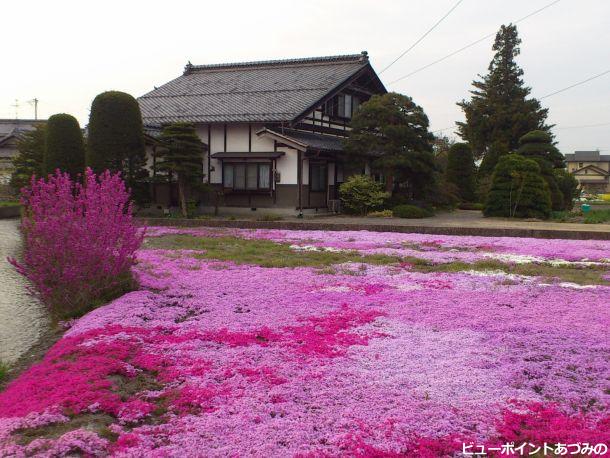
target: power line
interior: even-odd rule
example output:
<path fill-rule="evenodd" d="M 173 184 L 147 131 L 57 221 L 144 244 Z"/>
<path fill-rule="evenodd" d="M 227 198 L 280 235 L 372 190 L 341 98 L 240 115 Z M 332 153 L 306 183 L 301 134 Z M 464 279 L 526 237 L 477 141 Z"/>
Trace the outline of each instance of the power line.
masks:
<path fill-rule="evenodd" d="M 395 59 L 388 65 L 381 70 L 378 74 L 379 75 L 384 72 L 388 69 L 409 52 L 427 36 L 431 32 L 445 19 L 456 9 L 463 0 L 458 0 L 452 8 L 443 16 L 429 29 L 417 40 L 407 49 Z"/>
<path fill-rule="evenodd" d="M 566 126 L 556 127 L 556 129 L 572 129 L 585 128 L 600 127 L 608 125 L 610 125 L 610 121 L 605 123 L 593 124 L 588 125 L 572 126 Z"/>
<path fill-rule="evenodd" d="M 391 85 L 397 82 L 407 78 L 447 59 L 481 42 L 486 40 L 491 37 L 495 36 L 497 32 L 493 32 L 451 53 L 431 63 L 417 69 L 389 83 Z M 513 22 L 513 24 L 517 24 L 539 13 L 561 1 L 562 0 L 556 0 Z"/>
<path fill-rule="evenodd" d="M 601 73 L 574 84 L 551 93 L 541 97 L 539 97 L 539 99 L 543 99 L 560 93 L 583 84 L 600 77 L 610 73 L 610 69 Z"/>

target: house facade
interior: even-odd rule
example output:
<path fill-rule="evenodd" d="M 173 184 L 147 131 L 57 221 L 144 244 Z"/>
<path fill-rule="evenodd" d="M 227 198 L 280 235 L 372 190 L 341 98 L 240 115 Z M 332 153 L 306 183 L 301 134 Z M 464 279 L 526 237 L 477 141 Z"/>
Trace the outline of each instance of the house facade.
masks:
<path fill-rule="evenodd" d="M 597 151 L 576 151 L 572 154 L 566 154 L 567 170 L 572 173 L 578 181 L 582 190 L 591 194 L 610 193 L 610 155 L 604 155 Z"/>
<path fill-rule="evenodd" d="M 22 119 L 0 119 L 0 186 L 6 186 L 10 181 L 11 175 L 13 171 L 13 165 L 12 161 L 17 153 L 17 145 L 20 135 L 25 132 L 33 130 L 37 125 L 46 122 L 42 120 Z"/>
<path fill-rule="evenodd" d="M 216 205 L 224 207 L 255 209 L 264 208 L 280 208 L 298 211 L 326 209 L 335 205 L 338 198 L 338 187 L 350 173 L 363 173 L 344 157 L 343 141 L 349 133 L 350 119 L 361 104 L 375 94 L 382 94 L 387 91 L 370 65 L 367 52 L 353 55 L 209 65 L 187 65 L 182 75 L 138 99 L 147 133 L 153 136 L 166 124 L 174 122 L 189 122 L 194 124 L 202 141 L 207 147 L 203 165 L 204 181 L 213 185 Z M 158 203 L 170 204 L 173 199 L 171 188 L 155 192 Z M 155 176 L 155 145 L 148 147 L 150 168 Z"/>

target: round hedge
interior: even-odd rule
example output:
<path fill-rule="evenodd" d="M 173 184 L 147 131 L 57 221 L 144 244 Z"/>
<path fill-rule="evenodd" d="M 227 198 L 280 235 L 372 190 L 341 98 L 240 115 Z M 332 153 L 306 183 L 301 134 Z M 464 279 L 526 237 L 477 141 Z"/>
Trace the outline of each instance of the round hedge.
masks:
<path fill-rule="evenodd" d="M 434 216 L 432 212 L 426 209 L 412 205 L 408 205 L 399 205 L 393 208 L 392 211 L 394 217 L 413 219 L 425 218 L 427 217 Z"/>
<path fill-rule="evenodd" d="M 45 140 L 45 150 L 43 158 L 44 170 L 46 174 L 52 174 L 57 169 L 68 173 L 73 177 L 83 172 L 85 167 L 85 150 L 82 132 L 76 118 L 68 114 L 62 113 L 53 115 L 48 119 Z"/>

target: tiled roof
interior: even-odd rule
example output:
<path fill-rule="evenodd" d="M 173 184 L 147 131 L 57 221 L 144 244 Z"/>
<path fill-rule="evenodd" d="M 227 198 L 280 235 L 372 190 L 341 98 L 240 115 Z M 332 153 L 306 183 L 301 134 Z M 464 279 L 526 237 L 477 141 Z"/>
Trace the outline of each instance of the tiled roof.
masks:
<path fill-rule="evenodd" d="M 292 121 L 323 97 L 369 65 L 366 53 L 351 55 L 210 65 L 187 65 L 183 75 L 144 95 L 138 99 L 145 124 L 152 125 L 181 121 L 200 123 L 231 122 L 280 122 Z"/>
<path fill-rule="evenodd" d="M 603 155 L 598 151 L 576 151 L 572 154 L 565 154 L 566 160 L 569 161 L 595 162 L 599 161 L 603 162 L 610 161 L 610 155 Z"/>

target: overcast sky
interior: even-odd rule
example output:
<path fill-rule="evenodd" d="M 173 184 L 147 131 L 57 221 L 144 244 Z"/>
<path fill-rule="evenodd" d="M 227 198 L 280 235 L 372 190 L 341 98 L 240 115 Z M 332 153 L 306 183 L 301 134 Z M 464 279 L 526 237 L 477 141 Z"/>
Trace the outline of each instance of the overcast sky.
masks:
<path fill-rule="evenodd" d="M 91 102 L 97 93 L 112 89 L 126 91 L 137 97 L 179 75 L 188 59 L 195 64 L 356 53 L 367 49 L 375 69 L 379 71 L 411 45 L 455 4 L 457 0 L 423 0 L 191 1 L 145 1 L 127 0 L 53 1 L 11 0 L 3 3 L 1 34 L 3 46 L 0 92 L 0 118 L 15 118 L 15 98 L 19 101 L 19 118 L 33 118 L 33 107 L 27 102 L 35 97 L 39 99 L 39 117 L 45 118 L 57 112 L 72 113 L 84 125 L 87 121 Z M 424 108 L 431 121 L 431 130 L 444 129 L 463 117 L 455 103 L 468 95 L 472 79 L 485 72 L 492 55 L 492 38 L 395 84 L 387 84 L 400 77 L 448 54 L 548 4 L 551 0 L 464 0 L 450 16 L 409 53 L 380 76 L 388 88 L 409 95 Z M 519 61 L 533 95 L 540 97 L 610 69 L 610 2 L 606 0 L 564 0 L 517 25 L 522 41 Z M 549 108 L 549 122 L 557 124 L 555 133 L 562 152 L 598 148 L 610 154 L 610 73 L 593 81 L 543 100 L 543 105 Z M 577 127 L 604 123 L 601 127 Z"/>

